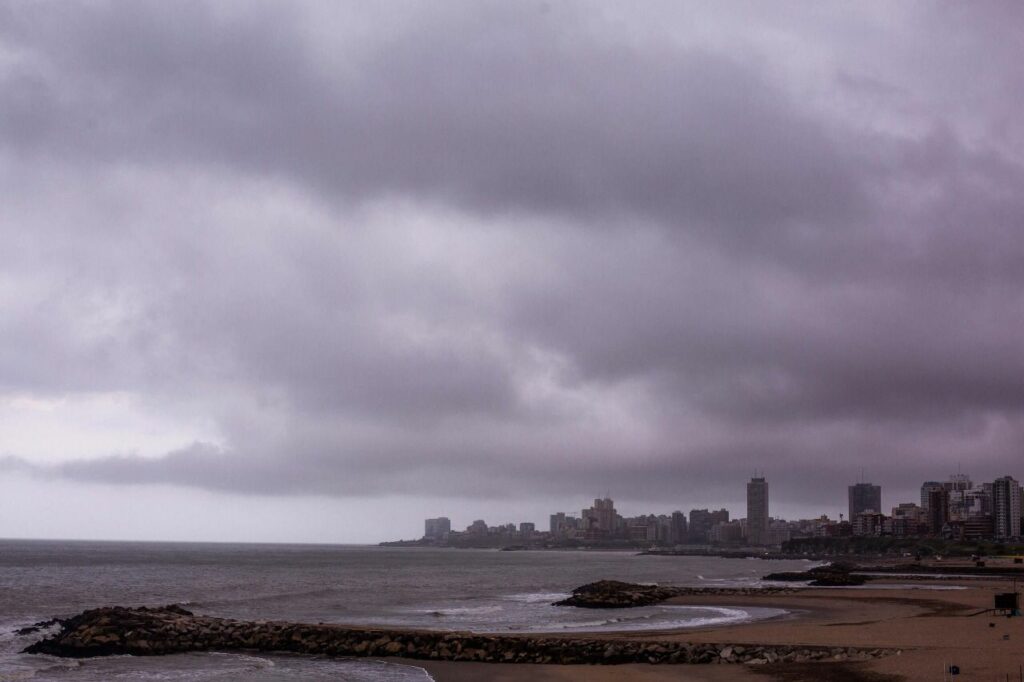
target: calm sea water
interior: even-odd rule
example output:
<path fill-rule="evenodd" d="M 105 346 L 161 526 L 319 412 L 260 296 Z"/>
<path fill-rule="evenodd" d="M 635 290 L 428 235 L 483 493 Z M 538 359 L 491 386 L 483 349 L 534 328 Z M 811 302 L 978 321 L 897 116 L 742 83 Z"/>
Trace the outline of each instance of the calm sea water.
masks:
<path fill-rule="evenodd" d="M 119 657 L 73 661 L 16 653 L 40 635 L 14 636 L 13 629 L 55 616 L 67 616 L 96 606 L 181 604 L 199 613 L 245 619 L 276 619 L 317 623 L 372 624 L 490 632 L 573 631 L 680 628 L 777 616 L 775 609 L 656 606 L 624 610 L 590 610 L 550 606 L 580 584 L 604 578 L 665 584 L 718 586 L 759 584 L 764 572 L 805 569 L 806 562 L 770 562 L 746 559 L 640 556 L 618 552 L 513 552 L 337 546 L 23 541 L 0 541 L 0 680 L 64 680 L 76 682 L 159 680 L 195 682 L 241 680 L 342 680 L 357 682 L 431 680 L 420 668 L 363 660 L 333 660 L 304 657 L 227 654 L 194 654 L 153 658 Z"/>

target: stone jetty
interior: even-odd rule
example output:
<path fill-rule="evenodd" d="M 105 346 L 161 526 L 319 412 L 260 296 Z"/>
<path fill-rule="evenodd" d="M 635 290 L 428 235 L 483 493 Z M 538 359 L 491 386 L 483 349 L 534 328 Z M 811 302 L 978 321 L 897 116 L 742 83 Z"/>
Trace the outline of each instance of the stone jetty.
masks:
<path fill-rule="evenodd" d="M 398 630 L 273 622 L 251 622 L 195 615 L 177 606 L 154 608 L 110 607 L 90 610 L 61 622 L 61 631 L 28 647 L 24 652 L 79 658 L 125 654 L 145 656 L 197 651 L 250 651 L 300 653 L 342 657 L 399 657 L 417 659 L 506 663 L 577 664 L 618 664 L 639 662 L 657 664 L 760 664 L 793 662 L 866 660 L 898 653 L 895 649 L 777 645 L 697 644 L 674 641 L 605 637 L 566 637 L 543 635 L 488 635 L 469 633 Z"/>
<path fill-rule="evenodd" d="M 682 587 L 638 584 L 609 580 L 603 580 L 584 585 L 573 590 L 572 595 L 566 599 L 554 603 L 555 606 L 573 606 L 583 608 L 627 608 L 651 605 L 663 602 L 671 598 L 686 596 L 758 596 L 795 592 L 793 588 L 781 587 L 720 588 Z"/>

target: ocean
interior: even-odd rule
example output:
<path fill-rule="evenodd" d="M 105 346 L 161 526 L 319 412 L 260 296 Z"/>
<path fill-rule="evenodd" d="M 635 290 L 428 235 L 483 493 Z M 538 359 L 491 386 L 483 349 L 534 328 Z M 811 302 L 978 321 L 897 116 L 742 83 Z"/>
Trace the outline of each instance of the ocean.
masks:
<path fill-rule="evenodd" d="M 628 552 L 574 551 L 502 551 L 355 546 L 94 542 L 0 540 L 0 680 L 65 680 L 69 682 L 98 682 L 102 680 L 200 682 L 303 680 L 428 682 L 432 678 L 420 667 L 358 659 L 338 660 L 285 655 L 202 653 L 161 657 L 124 656 L 76 661 L 17 653 L 41 635 L 16 636 L 13 630 L 57 616 L 68 616 L 97 606 L 179 604 L 198 613 L 243 619 L 378 625 L 487 632 L 638 630 L 693 627 L 780 616 L 778 609 L 656 606 L 622 610 L 592 610 L 550 606 L 577 586 L 600 579 L 679 585 L 720 586 L 757 586 L 763 573 L 805 569 L 808 562 L 704 557 L 638 556 Z"/>

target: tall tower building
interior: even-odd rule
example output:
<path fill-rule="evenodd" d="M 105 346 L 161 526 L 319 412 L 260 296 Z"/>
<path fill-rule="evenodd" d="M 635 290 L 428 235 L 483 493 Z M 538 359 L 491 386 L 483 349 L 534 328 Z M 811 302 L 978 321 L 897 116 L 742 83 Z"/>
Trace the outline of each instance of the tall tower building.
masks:
<path fill-rule="evenodd" d="M 926 510 L 929 508 L 928 496 L 931 491 L 944 488 L 943 483 L 935 481 L 928 481 L 922 484 L 921 489 L 920 498 L 921 502 L 920 506 Z"/>
<path fill-rule="evenodd" d="M 587 530 L 591 530 L 604 535 L 609 535 L 615 532 L 616 521 L 617 513 L 614 507 L 613 499 L 608 498 L 594 499 L 594 505 L 590 508 L 582 510 L 581 516 Z"/>
<path fill-rule="evenodd" d="M 1010 476 L 1005 476 L 994 481 L 993 486 L 993 504 L 995 537 L 1003 539 L 1019 537 L 1021 533 L 1021 488 L 1019 483 Z"/>
<path fill-rule="evenodd" d="M 764 477 L 754 477 L 747 485 L 747 516 L 748 542 L 753 545 L 767 545 L 769 522 L 769 502 L 768 485 Z"/>
<path fill-rule="evenodd" d="M 949 513 L 949 492 L 945 487 L 929 490 L 928 495 L 928 507 L 926 512 L 928 521 L 929 531 L 932 535 L 940 535 L 950 518 Z"/>
<path fill-rule="evenodd" d="M 849 519 L 851 523 L 855 520 L 858 515 L 866 511 L 872 511 L 876 513 L 881 513 L 881 487 L 870 483 L 858 483 L 848 487 L 848 503 Z"/>
<path fill-rule="evenodd" d="M 670 535 L 672 544 L 681 544 L 686 543 L 688 534 L 688 525 L 686 515 L 681 511 L 676 510 L 671 515 Z"/>
<path fill-rule="evenodd" d="M 445 538 L 451 532 L 451 523 L 449 518 L 444 517 L 425 519 L 425 529 L 424 538 L 439 539 Z"/>
<path fill-rule="evenodd" d="M 949 481 L 944 483 L 944 487 L 952 492 L 964 492 L 970 490 L 973 486 L 972 482 L 968 474 L 958 473 L 950 476 Z"/>

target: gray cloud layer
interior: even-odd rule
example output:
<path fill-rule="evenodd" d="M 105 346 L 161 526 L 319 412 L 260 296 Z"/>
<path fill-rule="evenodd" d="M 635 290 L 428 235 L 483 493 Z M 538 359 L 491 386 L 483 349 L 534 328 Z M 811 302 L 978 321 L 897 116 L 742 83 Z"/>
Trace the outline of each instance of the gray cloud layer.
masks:
<path fill-rule="evenodd" d="M 864 6 L 764 13 L 757 5 L 681 10 L 669 6 L 630 14 L 578 5 L 464 4 L 340 8 L 148 3 L 0 5 L 0 241 L 3 247 L 0 391 L 47 395 L 129 390 L 157 410 L 199 409 L 217 421 L 224 442 L 194 444 L 156 459 L 123 454 L 44 467 L 8 457 L 3 466 L 86 481 L 171 483 L 242 492 L 349 495 L 401 494 L 423 490 L 470 498 L 590 490 L 681 505 L 736 488 L 752 468 L 765 469 L 782 496 L 813 506 L 831 504 L 860 469 L 902 491 L 962 464 L 984 477 L 1016 472 L 1024 430 L 1024 156 L 1019 8 L 995 3 L 968 8 Z"/>

